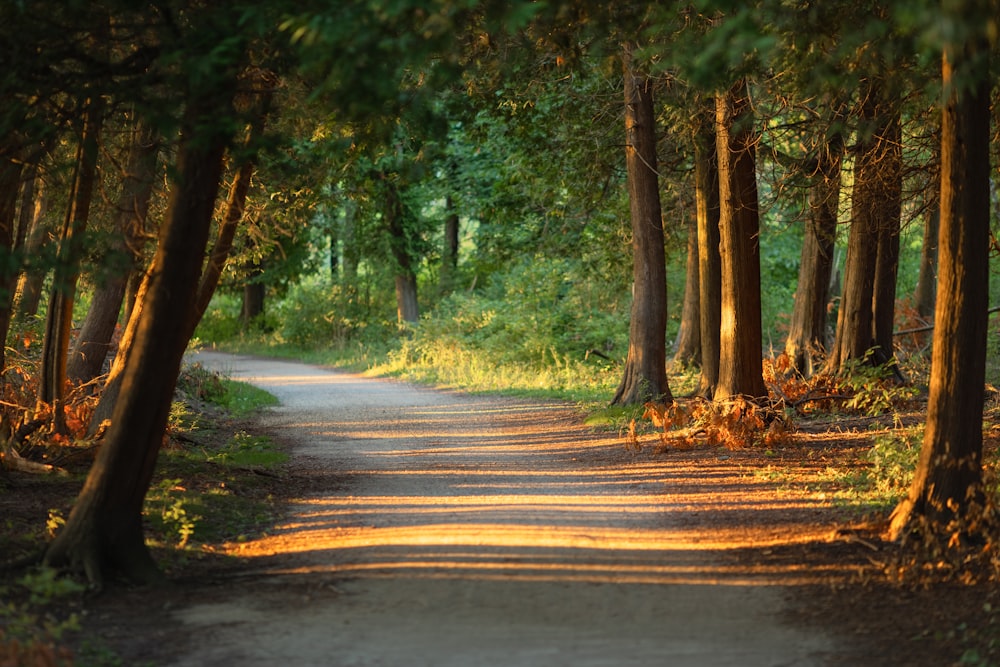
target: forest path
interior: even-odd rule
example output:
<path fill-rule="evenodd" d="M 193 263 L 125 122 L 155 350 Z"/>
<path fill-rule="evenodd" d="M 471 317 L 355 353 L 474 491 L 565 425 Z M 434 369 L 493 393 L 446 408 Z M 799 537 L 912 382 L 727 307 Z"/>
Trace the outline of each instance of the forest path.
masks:
<path fill-rule="evenodd" d="M 204 598 L 170 611 L 192 640 L 170 664 L 182 667 L 217 665 L 450 666 L 817 665 L 841 653 L 837 639 L 790 623 L 786 597 L 799 582 L 790 571 L 749 571 L 728 554 L 734 548 L 760 545 L 761 534 L 740 522 L 747 512 L 780 512 L 808 501 L 753 488 L 753 479 L 718 453 L 706 454 L 698 470 L 665 456 L 628 455 L 617 437 L 591 432 L 570 407 L 508 398 L 466 396 L 298 364 L 201 351 L 191 359 L 272 392 L 282 403 L 259 417 L 265 428 L 293 444 L 293 465 L 304 474 L 324 475 L 323 481 L 292 503 L 287 518 L 266 537 L 231 548 L 248 559 L 250 572 Z"/>

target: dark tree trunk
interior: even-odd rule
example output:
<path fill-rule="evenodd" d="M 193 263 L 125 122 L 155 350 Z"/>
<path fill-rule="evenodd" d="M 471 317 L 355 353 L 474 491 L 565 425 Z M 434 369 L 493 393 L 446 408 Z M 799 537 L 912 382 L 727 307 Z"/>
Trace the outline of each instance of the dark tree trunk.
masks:
<path fill-rule="evenodd" d="M 696 200 L 699 252 L 701 373 L 697 395 L 712 399 L 718 381 L 721 325 L 721 270 L 719 216 L 719 181 L 715 126 L 715 101 L 709 101 L 702 113 L 698 133 L 695 139 L 695 162 Z"/>
<path fill-rule="evenodd" d="M 133 580 L 147 582 L 163 578 L 145 545 L 142 521 L 142 508 L 162 441 L 176 381 L 187 341 L 191 304 L 197 289 L 222 170 L 222 157 L 227 138 L 218 117 L 230 104 L 233 87 L 214 85 L 189 98 L 182 127 L 173 188 L 144 302 L 108 433 L 64 528 L 50 545 L 45 557 L 46 564 L 82 567 L 92 583 L 99 586 L 107 574 L 120 573 Z"/>
<path fill-rule="evenodd" d="M 453 198 L 449 195 L 446 199 L 446 214 L 444 230 L 444 240 L 440 281 L 440 291 L 444 296 L 454 290 L 458 263 L 460 220 L 458 214 L 455 210 Z"/>
<path fill-rule="evenodd" d="M 108 355 L 112 348 L 111 342 L 124 299 L 129 275 L 139 260 L 138 251 L 145 228 L 145 223 L 153 188 L 159 146 L 155 134 L 147 124 L 136 120 L 132 129 L 132 140 L 121 195 L 117 204 L 117 234 L 111 252 L 129 257 L 122 271 L 113 273 L 97 289 L 68 361 L 67 376 L 77 383 L 89 382 L 101 374 Z"/>
<path fill-rule="evenodd" d="M 247 329 L 260 317 L 264 314 L 266 290 L 264 283 L 256 279 L 263 275 L 263 268 L 258 264 L 253 264 L 248 269 L 247 281 L 244 285 L 243 290 L 241 313 L 242 328 Z"/>
<path fill-rule="evenodd" d="M 405 208 L 395 184 L 386 174 L 380 174 L 386 197 L 386 221 L 390 238 L 390 244 L 396 266 L 394 277 L 397 301 L 397 321 L 414 323 L 419 321 L 419 309 L 417 297 L 417 285 L 412 254 L 412 231 L 407 224 Z"/>
<path fill-rule="evenodd" d="M 698 237 L 697 218 L 688 222 L 687 254 L 685 288 L 680 325 L 676 341 L 674 363 L 682 367 L 699 364 L 701 356 L 700 299 Z"/>
<path fill-rule="evenodd" d="M 656 126 L 651 81 L 633 68 L 630 47 L 625 47 L 623 56 L 626 138 L 626 162 L 632 235 L 633 261 L 633 301 L 631 311 L 629 345 L 623 378 L 612 401 L 611 405 L 629 405 L 657 399 L 668 403 L 673 401 L 666 375 L 666 279 L 664 241 L 656 164 Z"/>
<path fill-rule="evenodd" d="M 934 313 L 935 306 L 938 254 L 938 243 L 937 239 L 940 219 L 940 206 L 937 195 L 924 217 L 924 231 L 919 272 L 913 298 L 914 306 L 919 315 L 925 319 L 930 318 Z"/>
<path fill-rule="evenodd" d="M 747 82 L 741 79 L 725 94 L 716 98 L 716 123 L 720 200 L 721 319 L 719 378 L 714 397 L 722 400 L 732 396 L 762 397 L 767 395 L 762 374 L 762 347 L 758 201 L 756 180 L 755 149 L 757 139 L 752 126 L 752 113 Z"/>
<path fill-rule="evenodd" d="M 907 498 L 893 512 L 890 533 L 895 540 L 926 520 L 931 530 L 947 538 L 956 531 L 947 524 L 954 518 L 964 519 L 982 499 L 982 436 L 987 330 L 988 326 L 990 202 L 990 82 L 987 62 L 988 42 L 984 39 L 971 42 L 965 49 L 945 52 L 942 66 L 944 90 L 951 92 L 944 109 L 941 133 L 941 215 L 939 240 L 940 264 L 927 421 L 916 473 Z M 955 10 L 962 12 L 975 2 L 957 3 Z M 964 84 L 959 86 L 952 67 L 962 67 L 957 78 Z M 958 21 L 970 19 L 959 13 Z"/>
<path fill-rule="evenodd" d="M 875 184 L 877 189 L 873 196 L 878 203 L 878 247 L 873 294 L 873 338 L 875 350 L 875 361 L 880 364 L 894 362 L 893 336 L 895 317 L 896 289 L 900 247 L 902 164 L 900 117 L 897 103 L 887 115 L 885 126 L 881 128 L 880 141 L 882 145 L 879 177 Z"/>
<path fill-rule="evenodd" d="M 47 314 L 39 386 L 39 400 L 52 406 L 54 431 L 62 433 L 65 429 L 63 407 L 64 389 L 75 296 L 81 250 L 82 236 L 87 227 L 97 170 L 101 109 L 98 101 L 92 100 L 87 103 L 76 160 L 75 171 L 66 215 L 61 235 L 52 291 Z"/>
<path fill-rule="evenodd" d="M 861 111 L 862 135 L 856 150 L 852 199 L 852 215 L 844 273 L 844 282 L 839 309 L 835 340 L 824 369 L 827 374 L 838 374 L 846 372 L 852 364 L 864 359 L 873 346 L 874 322 L 873 310 L 875 279 L 878 261 L 880 228 L 883 202 L 878 198 L 884 196 L 883 177 L 883 160 L 888 149 L 881 131 L 886 128 L 889 111 L 880 100 L 879 83 L 869 80 Z"/>
<path fill-rule="evenodd" d="M 36 316 L 39 308 L 42 295 L 42 288 L 45 276 L 45 270 L 39 267 L 31 267 L 21 272 L 17 284 L 14 310 L 18 319 L 23 320 Z M 33 204 L 31 214 L 31 222 L 25 249 L 27 257 L 37 257 L 49 234 L 45 220 L 48 196 L 44 179 L 36 176 L 33 187 Z"/>
<path fill-rule="evenodd" d="M 809 211 L 805 229 L 798 281 L 785 351 L 797 371 L 807 378 L 814 373 L 813 363 L 818 355 L 825 353 L 827 345 L 826 335 L 829 293 L 834 260 L 843 145 L 838 137 L 831 140 L 820 154 L 815 179 L 809 190 Z"/>
<path fill-rule="evenodd" d="M 5 342 L 12 318 L 12 305 L 17 276 L 13 260 L 15 252 L 16 230 L 16 211 L 21 182 L 22 166 L 0 153 L 0 259 L 6 260 L 0 262 L 0 266 L 6 267 L 0 274 L 0 337 L 0 343 Z M 0 345 L 0 373 L 6 368 L 5 345 Z"/>
<path fill-rule="evenodd" d="M 241 163 L 234 176 L 229 191 L 224 214 L 217 231 L 217 235 L 201 277 L 189 327 L 191 337 L 204 315 L 216 290 L 230 254 L 237 229 L 244 216 L 246 203 L 257 161 L 253 148 L 263 137 L 277 82 L 277 76 L 268 70 L 251 69 L 242 78 L 245 86 L 255 92 L 244 95 L 250 114 L 250 122 L 246 130 L 243 147 L 252 156 Z M 260 293 L 254 295 L 257 312 L 248 319 L 244 319 L 244 324 L 264 311 L 264 284 L 254 288 Z"/>

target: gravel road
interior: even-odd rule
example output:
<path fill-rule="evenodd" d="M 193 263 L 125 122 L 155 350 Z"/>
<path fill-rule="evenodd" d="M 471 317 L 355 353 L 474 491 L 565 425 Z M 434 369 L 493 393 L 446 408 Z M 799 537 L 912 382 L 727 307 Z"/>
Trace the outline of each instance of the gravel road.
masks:
<path fill-rule="evenodd" d="M 628 457 L 617 437 L 590 432 L 566 406 L 506 398 L 468 396 L 285 362 L 200 351 L 190 359 L 265 389 L 280 398 L 280 406 L 261 413 L 262 424 L 293 444 L 293 464 L 304 470 L 327 471 L 330 486 L 295 500 L 285 520 L 266 537 L 231 549 L 249 559 L 251 574 L 232 580 L 215 600 L 182 606 L 171 613 L 190 630 L 191 644 L 171 664 L 181 667 L 217 665 L 460 666 L 696 666 L 818 665 L 837 652 L 837 639 L 789 623 L 786 581 L 745 573 L 723 556 L 739 528 L 699 525 L 700 510 L 737 502 L 739 497 L 673 468 L 664 457 Z"/>

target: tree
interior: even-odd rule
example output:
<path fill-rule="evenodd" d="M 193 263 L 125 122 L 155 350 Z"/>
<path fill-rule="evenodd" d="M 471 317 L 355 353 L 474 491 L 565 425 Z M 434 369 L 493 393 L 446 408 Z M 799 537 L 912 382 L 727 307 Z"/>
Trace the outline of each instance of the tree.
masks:
<path fill-rule="evenodd" d="M 633 298 L 629 334 L 629 346 L 623 378 L 611 402 L 615 405 L 628 405 L 653 400 L 672 402 L 672 396 L 667 382 L 665 341 L 666 323 L 666 280 L 664 242 L 658 183 L 656 148 L 656 131 L 651 79 L 638 71 L 632 56 L 632 46 L 625 45 L 623 51 L 626 139 L 626 164 L 631 217 L 633 260 Z"/>
<path fill-rule="evenodd" d="M 687 249 L 685 288 L 680 327 L 678 331 L 674 363 L 683 366 L 701 363 L 700 295 L 700 268 L 697 217 L 688 222 Z"/>
<path fill-rule="evenodd" d="M 807 377 L 812 376 L 814 360 L 827 349 L 827 312 L 831 272 L 833 268 L 840 189 L 843 140 L 840 132 L 836 132 L 819 146 L 812 176 L 813 182 L 809 187 L 807 220 L 800 262 L 799 277 L 784 351 L 795 369 Z"/>
<path fill-rule="evenodd" d="M 745 79 L 741 78 L 716 99 L 716 129 L 720 201 L 721 321 L 719 377 L 714 396 L 717 400 L 735 396 L 761 397 L 767 395 L 762 373 L 762 352 L 759 235 L 759 224 L 756 177 L 756 138 L 753 130 L 749 88 Z"/>
<path fill-rule="evenodd" d="M 159 150 L 159 141 L 150 125 L 132 114 L 129 131 L 131 138 L 129 151 L 124 167 L 122 190 L 116 206 L 116 236 L 105 257 L 113 263 L 115 254 L 127 258 L 124 265 L 115 267 L 101 276 L 102 283 L 95 292 L 88 312 L 69 357 L 66 372 L 67 377 L 78 383 L 88 382 L 100 375 L 110 350 L 113 335 L 125 297 L 129 273 L 140 258 L 138 254 L 154 185 L 156 164 Z"/>
<path fill-rule="evenodd" d="M 222 171 L 223 152 L 230 138 L 228 125 L 219 121 L 232 115 L 229 109 L 235 91 L 236 73 L 232 71 L 234 62 L 241 56 L 240 42 L 231 40 L 212 53 L 214 76 L 190 80 L 170 202 L 149 276 L 148 289 L 123 376 L 121 393 L 115 405 L 111 426 L 64 528 L 47 548 L 45 564 L 82 566 L 92 584 L 99 586 L 108 573 L 120 573 L 139 582 L 157 581 L 162 577 L 146 546 L 142 523 L 142 504 L 150 483 L 168 417 L 174 388 L 189 335 L 190 305 L 196 293 Z"/>
<path fill-rule="evenodd" d="M 921 526 L 946 539 L 969 528 L 967 521 L 976 511 L 982 501 L 982 427 L 985 378 L 989 266 L 988 249 L 990 222 L 990 107 L 989 46 L 985 29 L 996 21 L 988 2 L 970 0 L 942 4 L 945 22 L 955 28 L 942 56 L 942 82 L 946 97 L 942 117 L 938 296 L 935 311 L 930 389 L 926 427 L 917 467 L 907 498 L 894 509 L 889 532 L 894 540 Z"/>
<path fill-rule="evenodd" d="M 694 138 L 694 148 L 697 226 L 698 230 L 699 264 L 701 373 L 697 395 L 711 399 L 714 394 L 719 374 L 721 323 L 721 270 L 719 217 L 720 213 L 718 161 L 715 127 L 715 100 L 709 100 L 701 106 Z"/>

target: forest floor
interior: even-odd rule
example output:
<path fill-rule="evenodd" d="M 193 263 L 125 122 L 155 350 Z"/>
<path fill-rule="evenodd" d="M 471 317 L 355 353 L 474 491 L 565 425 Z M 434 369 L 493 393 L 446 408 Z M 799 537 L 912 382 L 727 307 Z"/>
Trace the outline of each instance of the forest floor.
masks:
<path fill-rule="evenodd" d="M 252 426 L 286 444 L 293 458 L 280 477 L 261 480 L 284 504 L 283 519 L 264 534 L 224 545 L 172 572 L 174 585 L 161 589 L 116 587 L 83 603 L 84 636 L 121 662 L 90 657 L 90 664 L 159 665 L 530 665 L 995 665 L 999 601 L 995 584 L 934 583 L 921 586 L 893 584 L 886 575 L 896 550 L 880 539 L 879 527 L 834 500 L 839 482 L 828 472 L 860 466 L 871 437 L 867 420 L 804 424 L 781 448 L 730 450 L 712 447 L 662 451 L 650 443 L 639 451 L 626 449 L 622 435 L 587 428 L 572 405 L 445 392 L 277 361 L 200 352 L 197 361 L 278 395 L 282 406 L 263 412 Z M 17 490 L 23 508 L 52 501 L 32 497 L 28 483 Z"/>

